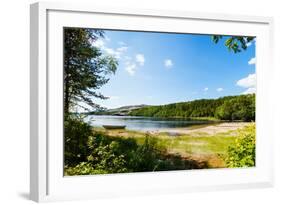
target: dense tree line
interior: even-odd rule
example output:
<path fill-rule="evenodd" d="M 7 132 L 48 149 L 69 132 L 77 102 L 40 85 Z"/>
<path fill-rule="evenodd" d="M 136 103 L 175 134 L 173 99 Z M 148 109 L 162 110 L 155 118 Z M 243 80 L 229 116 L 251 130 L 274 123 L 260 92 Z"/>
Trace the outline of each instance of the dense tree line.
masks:
<path fill-rule="evenodd" d="M 224 97 L 216 99 L 206 99 L 196 100 L 188 102 L 175 103 L 166 105 L 156 106 L 150 106 L 134 110 L 130 112 L 130 115 L 135 116 L 157 117 L 186 118 L 207 117 L 223 120 L 236 121 L 234 120 L 251 121 L 255 121 L 255 94 L 248 94 L 250 95 L 230 96 Z"/>

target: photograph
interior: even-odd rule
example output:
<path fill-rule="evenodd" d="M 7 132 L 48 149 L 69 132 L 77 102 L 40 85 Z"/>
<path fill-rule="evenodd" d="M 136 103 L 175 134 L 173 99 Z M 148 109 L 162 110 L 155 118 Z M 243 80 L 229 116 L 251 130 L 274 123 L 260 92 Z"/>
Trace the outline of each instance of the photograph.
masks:
<path fill-rule="evenodd" d="M 63 100 L 64 176 L 171 171 L 193 170 L 198 169 L 243 168 L 256 167 L 256 130 L 255 126 L 256 110 L 256 36 L 239 36 L 211 34 L 146 31 L 120 30 L 94 28 L 63 27 Z"/>

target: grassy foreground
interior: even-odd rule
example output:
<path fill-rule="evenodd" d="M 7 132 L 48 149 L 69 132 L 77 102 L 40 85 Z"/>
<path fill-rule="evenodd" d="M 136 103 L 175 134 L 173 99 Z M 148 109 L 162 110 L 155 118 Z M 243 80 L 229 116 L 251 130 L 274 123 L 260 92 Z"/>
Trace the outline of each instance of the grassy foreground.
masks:
<path fill-rule="evenodd" d="M 236 139 L 239 133 L 238 131 L 243 131 L 243 129 L 229 130 L 231 131 L 221 132 L 214 134 L 207 133 L 195 128 L 192 133 L 186 134 L 182 134 L 180 133 L 175 136 L 171 136 L 171 133 L 167 132 L 163 132 L 149 133 L 149 136 L 155 138 L 157 142 L 157 146 L 161 147 L 167 154 L 180 156 L 183 160 L 194 160 L 197 164 L 198 168 L 222 168 L 227 166 L 224 160 L 227 154 L 228 148 L 232 145 L 234 145 Z M 133 131 L 127 130 L 106 130 L 102 128 L 93 129 L 104 134 L 108 136 L 125 139 L 132 138 L 141 146 L 144 142 L 147 136 L 146 132 Z M 250 125 L 253 123 L 247 123 L 245 125 Z M 199 125 L 198 128 L 202 128 Z"/>
<path fill-rule="evenodd" d="M 178 170 L 199 169 L 232 167 L 250 167 L 255 166 L 255 127 L 254 123 L 244 123 L 242 128 L 236 129 L 227 124 L 231 128 L 225 128 L 220 125 L 215 125 L 194 129 L 188 132 L 175 133 L 167 132 L 145 132 L 125 130 L 106 130 L 102 128 L 95 128 L 91 127 L 85 123 L 74 120 L 70 120 L 66 125 L 67 129 L 70 133 L 66 133 L 65 146 L 65 175 L 81 175 L 104 174 L 117 173 L 140 172 L 161 171 Z"/>

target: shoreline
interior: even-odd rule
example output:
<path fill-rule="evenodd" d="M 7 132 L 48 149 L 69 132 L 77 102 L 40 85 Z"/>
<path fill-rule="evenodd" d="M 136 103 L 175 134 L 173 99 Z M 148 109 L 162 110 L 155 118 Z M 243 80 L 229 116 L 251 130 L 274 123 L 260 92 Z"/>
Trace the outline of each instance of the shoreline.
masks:
<path fill-rule="evenodd" d="M 201 133 L 205 133 L 209 135 L 214 135 L 220 133 L 228 132 L 230 131 L 234 131 L 242 128 L 253 123 L 254 122 L 221 122 L 223 123 L 218 123 L 210 125 L 202 126 L 198 126 L 198 128 L 194 127 L 196 128 L 170 128 L 152 131 L 148 131 L 148 133 L 153 134 L 158 134 L 168 132 L 166 133 L 175 134 L 186 134 Z"/>
<path fill-rule="evenodd" d="M 131 134 L 134 133 L 134 135 L 139 135 L 137 134 L 143 135 L 147 133 L 153 136 L 166 135 L 170 136 L 174 136 L 191 135 L 195 137 L 204 134 L 208 136 L 213 136 L 222 133 L 232 132 L 245 127 L 246 126 L 250 125 L 256 122 L 222 122 L 218 123 L 201 125 L 195 125 L 192 127 L 169 128 L 160 129 L 148 131 L 143 130 L 143 131 L 138 130 L 120 129 L 114 129 L 110 130 L 103 128 L 97 128 L 103 130 L 109 134 L 112 135 L 122 136 L 126 136 Z"/>

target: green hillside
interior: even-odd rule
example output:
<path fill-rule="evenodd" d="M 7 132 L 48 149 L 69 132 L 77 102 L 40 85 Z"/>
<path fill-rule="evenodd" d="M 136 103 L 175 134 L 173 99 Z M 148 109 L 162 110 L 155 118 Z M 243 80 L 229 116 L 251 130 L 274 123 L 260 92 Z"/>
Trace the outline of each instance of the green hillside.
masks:
<path fill-rule="evenodd" d="M 238 121 L 255 121 L 255 94 L 247 94 L 249 95 L 228 96 L 216 99 L 203 99 L 186 102 L 175 103 L 171 104 L 156 106 L 149 106 L 133 110 L 128 115 L 135 116 L 157 117 L 170 118 L 215 118 L 221 120 Z"/>

